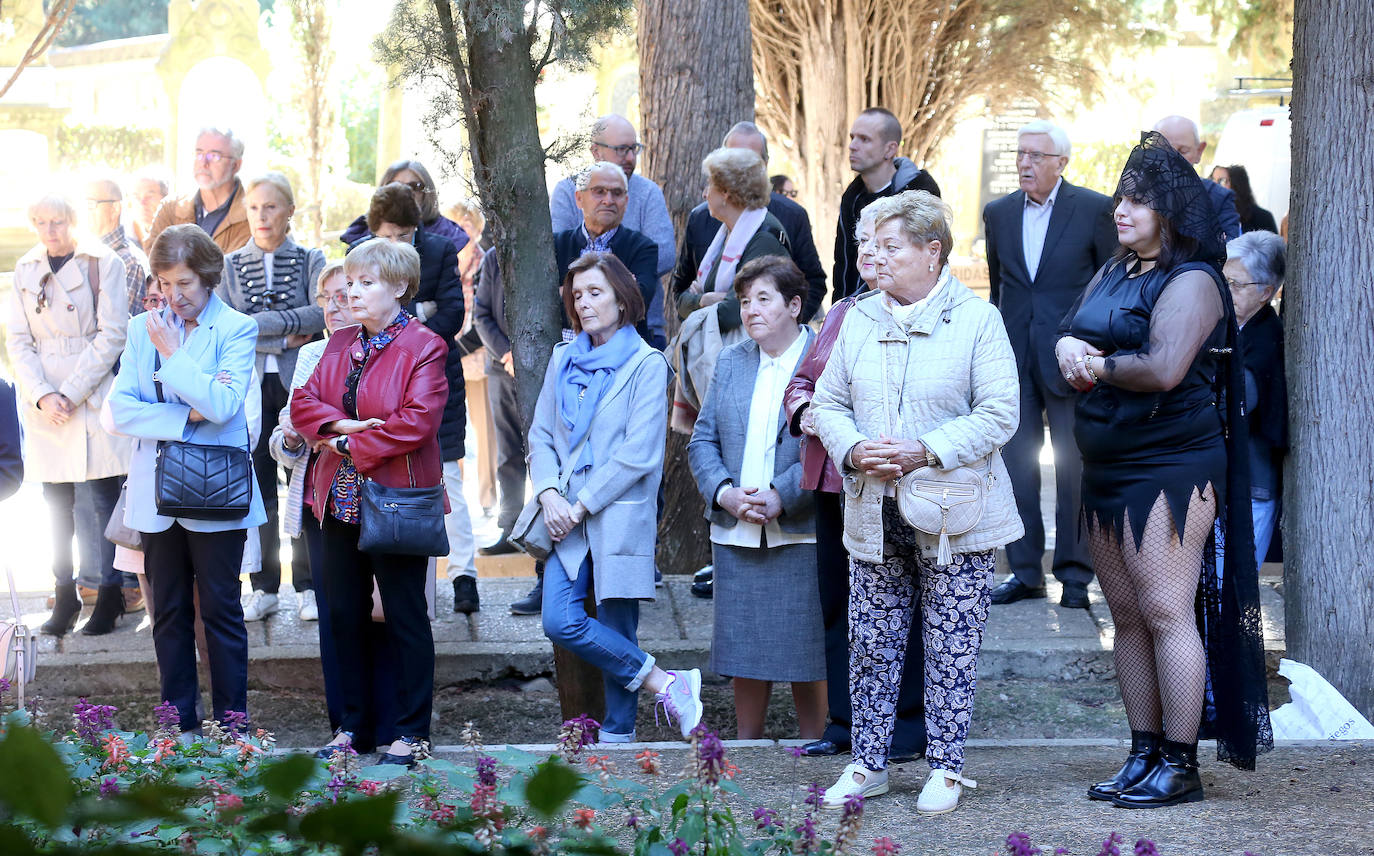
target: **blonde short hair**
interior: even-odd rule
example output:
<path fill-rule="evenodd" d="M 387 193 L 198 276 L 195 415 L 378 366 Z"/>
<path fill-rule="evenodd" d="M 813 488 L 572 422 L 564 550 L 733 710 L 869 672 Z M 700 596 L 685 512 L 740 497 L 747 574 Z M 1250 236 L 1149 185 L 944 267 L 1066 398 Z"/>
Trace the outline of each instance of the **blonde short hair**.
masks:
<path fill-rule="evenodd" d="M 404 304 L 412 301 L 417 294 L 421 268 L 418 252 L 410 244 L 379 238 L 371 238 L 353 247 L 346 256 L 343 262 L 345 273 L 350 276 L 357 272 L 372 271 L 383 281 L 394 284 L 405 283 L 407 288 L 399 300 Z"/>
<path fill-rule="evenodd" d="M 924 246 L 937 239 L 941 244 L 940 253 L 941 265 L 948 261 L 953 242 L 951 229 L 952 209 L 942 199 L 922 190 L 905 192 L 876 200 L 863 209 L 860 217 L 871 214 L 875 230 L 889 220 L 897 219 L 904 236 L 915 245 Z"/>
<path fill-rule="evenodd" d="M 280 172 L 271 171 L 250 178 L 244 185 L 245 195 L 262 185 L 269 185 L 276 189 L 290 207 L 295 208 L 293 189 L 288 178 Z"/>
<path fill-rule="evenodd" d="M 766 208 L 771 198 L 771 189 L 765 163 L 761 157 L 752 150 L 737 148 L 718 148 L 707 155 L 702 164 L 703 177 L 723 193 L 730 204 L 745 210 Z"/>
<path fill-rule="evenodd" d="M 344 273 L 346 263 L 342 260 L 335 260 L 326 264 L 319 274 L 316 285 L 316 294 L 318 298 L 323 298 L 325 294 L 324 288 L 327 281 L 337 274 Z"/>
<path fill-rule="evenodd" d="M 469 237 L 475 241 L 484 232 L 486 220 L 479 203 L 475 200 L 467 199 L 453 204 L 448 208 L 446 216 L 466 231 L 465 221 L 474 227 L 475 233 L 470 233 Z"/>
<path fill-rule="evenodd" d="M 69 226 L 74 226 L 78 221 L 77 211 L 70 198 L 65 194 L 51 191 L 29 205 L 27 213 L 30 222 L 39 211 L 62 214 L 66 219 Z"/>

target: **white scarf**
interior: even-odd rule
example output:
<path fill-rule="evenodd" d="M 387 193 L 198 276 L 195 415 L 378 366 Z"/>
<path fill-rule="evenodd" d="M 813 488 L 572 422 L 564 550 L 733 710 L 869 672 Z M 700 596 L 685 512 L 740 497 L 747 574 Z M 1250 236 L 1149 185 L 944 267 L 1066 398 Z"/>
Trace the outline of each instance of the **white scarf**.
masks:
<path fill-rule="evenodd" d="M 734 229 L 730 230 L 723 224 L 717 232 L 698 269 L 693 288 L 698 291 L 702 290 L 708 274 L 715 261 L 719 259 L 714 288 L 716 292 L 730 292 L 737 266 L 746 246 L 763 224 L 768 212 L 766 208 L 744 210 L 737 220 Z"/>

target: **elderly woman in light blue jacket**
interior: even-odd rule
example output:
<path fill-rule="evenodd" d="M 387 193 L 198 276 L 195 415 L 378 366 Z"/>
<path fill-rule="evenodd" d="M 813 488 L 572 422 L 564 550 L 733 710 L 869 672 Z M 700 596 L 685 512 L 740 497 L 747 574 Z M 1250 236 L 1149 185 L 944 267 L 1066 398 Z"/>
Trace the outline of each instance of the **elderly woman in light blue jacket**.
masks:
<path fill-rule="evenodd" d="M 251 396 L 258 328 L 252 319 L 233 310 L 213 294 L 223 270 L 223 253 L 203 231 L 194 225 L 172 226 L 160 233 L 149 253 L 150 267 L 168 304 L 166 310 L 145 312 L 131 319 L 118 375 L 109 400 L 115 429 L 135 439 L 127 484 L 126 525 L 144 534 L 145 572 L 154 597 L 153 640 L 161 678 L 161 697 L 177 707 L 183 732 L 198 728 L 193 589 L 197 592 L 208 647 L 213 718 L 223 721 L 227 712 L 247 713 L 247 637 L 239 595 L 239 573 L 248 529 L 262 524 L 266 518 L 260 495 L 254 489 L 248 513 L 240 519 L 224 521 L 166 517 L 158 513 L 155 495 L 155 474 L 159 440 L 251 448 L 245 402 Z"/>
<path fill-rule="evenodd" d="M 685 737 L 701 720 L 699 669 L 667 673 L 636 643 L 640 600 L 653 599 L 657 493 L 661 475 L 667 420 L 667 387 L 670 371 L 663 355 L 643 342 L 634 327 L 644 314 L 644 302 L 634 277 L 620 260 L 608 253 L 587 253 L 570 265 L 563 287 L 564 308 L 577 335 L 574 340 L 554 348 L 529 434 L 529 466 L 533 492 L 542 506 L 544 522 L 555 545 L 545 567 L 542 610 L 543 628 L 551 640 L 603 670 L 607 713 L 599 735 L 602 742 L 634 742 L 638 690 L 642 685 L 655 693 Z M 583 603 L 590 589 L 597 597 L 597 618 L 588 617 Z"/>

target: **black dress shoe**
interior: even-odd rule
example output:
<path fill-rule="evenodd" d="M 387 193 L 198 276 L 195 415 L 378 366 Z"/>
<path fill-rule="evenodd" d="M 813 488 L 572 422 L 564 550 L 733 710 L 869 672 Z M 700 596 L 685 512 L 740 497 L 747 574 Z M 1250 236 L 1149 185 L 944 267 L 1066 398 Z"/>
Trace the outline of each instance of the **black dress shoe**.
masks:
<path fill-rule="evenodd" d="M 353 743 L 354 733 L 340 729 L 335 731 L 330 743 L 317 750 L 314 754 L 316 758 L 327 761 L 331 759 L 336 752 L 345 752 L 351 745 L 356 753 L 357 748 Z M 335 743 L 331 741 L 340 736 L 347 736 L 347 742 Z"/>
<path fill-rule="evenodd" d="M 693 582 L 689 590 L 693 596 L 704 599 L 713 599 L 713 565 L 706 565 L 693 574 Z"/>
<path fill-rule="evenodd" d="M 1155 763 L 1138 783 L 1122 791 L 1111 799 L 1114 805 L 1125 808 L 1154 808 L 1201 801 L 1203 797 L 1203 789 L 1196 757 L 1197 745 L 1163 740 Z"/>
<path fill-rule="evenodd" d="M 1013 576 L 993 589 L 991 596 L 991 604 L 1007 604 L 1030 598 L 1046 598 L 1046 591 L 1044 586 L 1034 587 L 1026 586 Z"/>
<path fill-rule="evenodd" d="M 1064 584 L 1059 605 L 1066 608 L 1089 609 L 1089 597 L 1085 586 L 1074 584 Z"/>
<path fill-rule="evenodd" d="M 412 769 L 420 759 L 428 756 L 428 742 L 422 738 L 401 737 L 396 740 L 410 746 L 412 751 L 404 755 L 399 755 L 386 752 L 381 754 L 378 761 L 378 765 L 400 765 Z"/>
<path fill-rule="evenodd" d="M 513 615 L 539 615 L 542 611 L 542 592 L 543 580 L 541 576 L 531 591 L 525 597 L 511 603 L 509 612 Z"/>
<path fill-rule="evenodd" d="M 501 537 L 494 543 L 478 549 L 478 554 L 484 556 L 508 555 L 520 552 L 519 548 L 509 541 L 505 532 Z"/>
<path fill-rule="evenodd" d="M 1158 758 L 1160 735 L 1150 732 L 1132 731 L 1132 742 L 1130 751 L 1123 765 L 1112 778 L 1092 785 L 1087 792 L 1088 798 L 1097 800 L 1111 801 L 1124 790 L 1131 787 L 1143 779 L 1156 763 Z"/>
<path fill-rule="evenodd" d="M 852 746 L 825 739 L 821 739 L 802 745 L 802 754 L 808 757 L 831 756 L 851 751 Z"/>
<path fill-rule="evenodd" d="M 454 612 L 461 614 L 470 614 L 480 611 L 480 602 L 475 578 L 470 576 L 459 576 L 452 580 L 454 595 Z"/>

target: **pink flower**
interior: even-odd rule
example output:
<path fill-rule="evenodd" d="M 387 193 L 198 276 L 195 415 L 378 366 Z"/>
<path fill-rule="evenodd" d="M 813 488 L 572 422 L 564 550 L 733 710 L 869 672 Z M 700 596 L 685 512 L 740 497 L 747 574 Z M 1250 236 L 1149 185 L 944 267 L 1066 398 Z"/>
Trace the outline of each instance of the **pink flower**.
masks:
<path fill-rule="evenodd" d="M 375 796 L 382 791 L 383 787 L 382 782 L 374 780 L 362 780 L 356 786 L 357 790 L 367 796 Z"/>
<path fill-rule="evenodd" d="M 591 809 L 583 808 L 574 810 L 574 817 L 573 821 L 574 825 L 585 831 L 591 830 L 595 816 L 595 810 Z"/>

